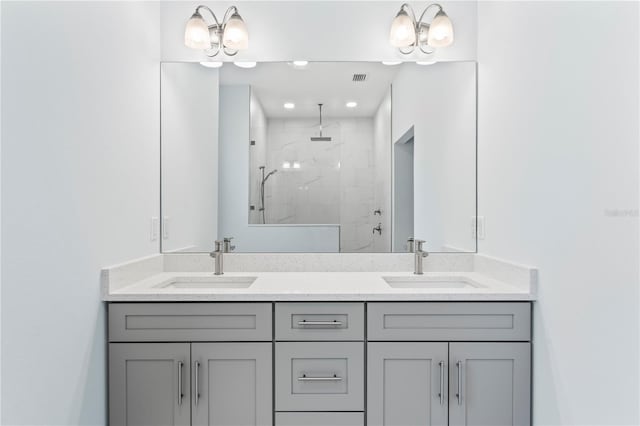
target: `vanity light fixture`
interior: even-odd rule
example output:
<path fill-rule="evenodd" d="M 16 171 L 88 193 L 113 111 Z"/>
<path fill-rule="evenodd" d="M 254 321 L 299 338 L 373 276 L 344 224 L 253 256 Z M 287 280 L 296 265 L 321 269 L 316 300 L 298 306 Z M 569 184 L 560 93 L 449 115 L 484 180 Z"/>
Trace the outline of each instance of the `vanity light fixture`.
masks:
<path fill-rule="evenodd" d="M 282 167 L 283 169 L 287 169 L 291 168 L 291 163 L 289 161 L 285 161 L 284 163 L 283 161 Z"/>
<path fill-rule="evenodd" d="M 401 6 L 400 10 L 392 22 L 389 39 L 391 45 L 399 49 L 402 54 L 411 54 L 417 46 L 424 54 L 430 54 L 435 52 L 435 48 L 446 47 L 452 44 L 454 39 L 453 27 L 452 23 L 440 4 L 432 4 L 426 7 L 417 20 L 414 10 L 409 4 L 406 3 Z M 424 18 L 427 12 L 434 7 L 438 10 L 430 23 L 424 22 Z"/>
<path fill-rule="evenodd" d="M 245 24 L 236 7 L 232 6 L 227 9 L 221 23 L 218 19 L 213 11 L 207 6 L 199 5 L 185 26 L 185 45 L 190 48 L 204 50 L 206 55 L 210 57 L 216 56 L 220 51 L 229 56 L 235 56 L 240 50 L 248 49 L 248 32 Z M 208 25 L 199 11 L 206 10 L 213 18 L 215 24 Z"/>
<path fill-rule="evenodd" d="M 283 107 L 286 109 L 290 109 L 290 110 L 295 108 L 295 104 L 291 102 L 287 102 L 285 103 L 284 103 Z"/>
<path fill-rule="evenodd" d="M 388 66 L 394 66 L 399 65 L 403 62 L 401 61 L 382 61 L 382 64 Z"/>
<path fill-rule="evenodd" d="M 301 168 L 301 164 L 299 162 L 295 161 L 293 164 L 293 168 L 295 169 L 299 169 Z"/>
<path fill-rule="evenodd" d="M 206 62 L 200 62 L 201 65 L 208 68 L 219 68 L 223 66 L 223 62 L 217 61 L 212 61 Z"/>
<path fill-rule="evenodd" d="M 348 101 L 350 102 L 346 102 L 345 106 L 348 108 L 354 108 L 358 106 L 357 102 L 353 101 Z"/>
<path fill-rule="evenodd" d="M 299 68 L 303 68 L 307 66 L 309 62 L 305 60 L 294 60 L 292 63 L 294 67 Z"/>
<path fill-rule="evenodd" d="M 257 63 L 258 62 L 252 61 L 235 61 L 234 64 L 235 65 L 241 68 L 243 68 L 247 69 L 256 67 Z"/>

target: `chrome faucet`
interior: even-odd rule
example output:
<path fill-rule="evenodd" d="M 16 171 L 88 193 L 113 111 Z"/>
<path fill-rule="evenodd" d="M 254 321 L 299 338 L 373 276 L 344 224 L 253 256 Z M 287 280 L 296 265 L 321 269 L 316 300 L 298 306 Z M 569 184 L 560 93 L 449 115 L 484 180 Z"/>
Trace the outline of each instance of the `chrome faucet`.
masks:
<path fill-rule="evenodd" d="M 223 275 L 223 259 L 224 247 L 225 241 L 215 241 L 215 251 L 210 252 L 210 256 L 215 259 L 215 268 L 214 275 Z"/>
<path fill-rule="evenodd" d="M 423 258 L 428 257 L 428 252 L 423 250 L 423 244 L 426 242 L 422 240 L 414 240 L 414 253 L 415 257 L 414 266 L 414 274 L 419 275 L 423 275 Z"/>

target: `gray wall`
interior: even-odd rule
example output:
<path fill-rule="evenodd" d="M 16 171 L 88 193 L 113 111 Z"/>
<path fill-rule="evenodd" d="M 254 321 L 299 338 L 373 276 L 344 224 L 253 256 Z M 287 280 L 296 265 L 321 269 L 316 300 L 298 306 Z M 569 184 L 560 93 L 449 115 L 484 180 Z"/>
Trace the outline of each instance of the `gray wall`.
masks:
<path fill-rule="evenodd" d="M 159 243 L 150 241 L 149 218 L 158 215 L 159 99 L 160 20 L 158 3 L 31 2 L 2 2 L 2 377 L 2 424 L 57 425 L 105 424 L 106 414 L 106 381 L 105 314 L 100 299 L 99 275 L 101 267 L 157 252 Z"/>

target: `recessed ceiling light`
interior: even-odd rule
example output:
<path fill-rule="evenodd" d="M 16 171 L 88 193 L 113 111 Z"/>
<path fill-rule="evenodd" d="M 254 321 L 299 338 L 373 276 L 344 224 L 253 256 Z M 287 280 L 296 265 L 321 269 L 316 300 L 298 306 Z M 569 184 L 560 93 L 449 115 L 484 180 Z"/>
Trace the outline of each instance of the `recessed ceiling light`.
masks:
<path fill-rule="evenodd" d="M 254 61 L 237 61 L 233 64 L 241 68 L 253 68 L 258 64 Z"/>
<path fill-rule="evenodd" d="M 291 102 L 285 102 L 287 103 L 283 103 L 285 104 L 283 105 L 285 109 L 293 109 L 295 108 L 295 104 Z"/>
<path fill-rule="evenodd" d="M 208 68 L 218 68 L 222 67 L 224 63 L 219 61 L 211 61 L 207 62 L 200 62 L 201 65 Z"/>
<path fill-rule="evenodd" d="M 354 101 L 350 101 L 345 104 L 347 108 L 353 108 L 357 107 L 358 103 Z"/>
<path fill-rule="evenodd" d="M 383 65 L 392 66 L 398 65 L 402 63 L 402 61 L 382 61 L 382 63 Z"/>
<path fill-rule="evenodd" d="M 432 65 L 436 63 L 436 61 L 434 60 L 430 61 L 416 61 L 416 64 L 419 65 L 424 66 L 428 65 Z"/>
<path fill-rule="evenodd" d="M 305 67 L 308 65 L 308 61 L 304 60 L 296 60 L 292 62 L 295 67 Z"/>

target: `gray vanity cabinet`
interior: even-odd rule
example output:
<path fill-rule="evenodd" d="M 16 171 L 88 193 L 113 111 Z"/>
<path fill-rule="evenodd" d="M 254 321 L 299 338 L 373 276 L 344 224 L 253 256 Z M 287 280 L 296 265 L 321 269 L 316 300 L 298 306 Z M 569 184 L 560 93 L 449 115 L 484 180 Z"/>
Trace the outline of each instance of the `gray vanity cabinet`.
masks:
<path fill-rule="evenodd" d="M 525 426 L 530 424 L 530 343 L 484 343 L 474 342 L 472 343 L 450 343 L 450 357 L 449 426 Z"/>
<path fill-rule="evenodd" d="M 530 336 L 530 304 L 525 302 L 505 303 L 424 302 L 420 303 L 368 303 L 367 425 L 375 426 L 530 426 L 531 351 Z"/>
<path fill-rule="evenodd" d="M 443 426 L 447 425 L 447 390 L 448 375 L 447 371 L 448 343 L 404 342 L 375 342 L 368 344 L 368 406 L 367 425 L 372 426 L 429 426 L 434 425 Z"/>
<path fill-rule="evenodd" d="M 113 303 L 109 307 L 109 425 L 114 426 L 192 426 L 269 426 L 273 425 L 272 368 L 272 305 L 267 303 Z"/>
<path fill-rule="evenodd" d="M 272 345 L 268 343 L 193 343 L 192 347 L 193 425 L 202 426 L 228 426 L 232 425 L 255 426 L 272 425 Z"/>
<path fill-rule="evenodd" d="M 109 347 L 110 364 L 109 369 L 109 423 L 114 426 L 139 425 L 189 426 L 191 417 L 189 385 L 190 381 L 189 369 L 190 349 L 189 343 L 112 343 Z"/>

